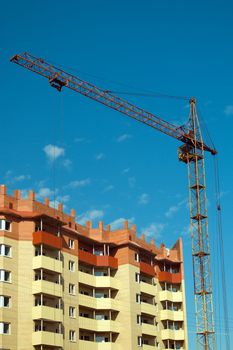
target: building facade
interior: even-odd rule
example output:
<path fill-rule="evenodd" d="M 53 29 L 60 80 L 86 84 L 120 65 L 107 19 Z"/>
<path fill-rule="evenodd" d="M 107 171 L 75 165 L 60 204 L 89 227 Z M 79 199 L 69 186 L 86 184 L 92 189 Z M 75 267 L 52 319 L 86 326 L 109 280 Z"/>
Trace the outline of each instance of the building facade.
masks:
<path fill-rule="evenodd" d="M 126 220 L 122 229 L 114 230 L 100 222 L 96 229 L 89 220 L 84 227 L 75 221 L 75 211 L 71 210 L 70 215 L 64 214 L 61 203 L 56 210 L 49 205 L 49 198 L 43 203 L 36 201 L 34 192 L 29 191 L 27 199 L 21 198 L 19 189 L 9 196 L 6 188 L 3 184 L 0 188 L 0 349 L 8 350 L 127 350 L 141 349 L 146 350 L 179 349 L 188 350 L 182 247 L 180 238 L 171 250 L 162 245 L 158 248 L 153 240 L 147 244 L 144 235 L 137 237 L 135 225 L 129 226 Z"/>

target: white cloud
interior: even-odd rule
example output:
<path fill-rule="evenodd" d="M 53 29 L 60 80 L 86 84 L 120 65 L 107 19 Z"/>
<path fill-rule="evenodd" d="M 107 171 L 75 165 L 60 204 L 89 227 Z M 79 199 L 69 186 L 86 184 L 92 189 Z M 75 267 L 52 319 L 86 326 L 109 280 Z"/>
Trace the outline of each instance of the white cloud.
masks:
<path fill-rule="evenodd" d="M 72 189 L 77 188 L 84 187 L 90 184 L 91 181 L 90 178 L 85 178 L 87 179 L 78 180 L 70 182 L 66 187 L 66 188 L 70 188 Z"/>
<path fill-rule="evenodd" d="M 70 159 L 66 158 L 65 160 L 64 158 L 63 165 L 66 169 L 70 169 L 72 164 L 72 161 Z"/>
<path fill-rule="evenodd" d="M 126 168 L 122 170 L 122 174 L 125 174 L 129 172 L 130 170 L 130 168 Z"/>
<path fill-rule="evenodd" d="M 148 203 L 149 201 L 149 195 L 147 193 L 143 193 L 139 196 L 138 203 L 139 204 L 144 205 Z"/>
<path fill-rule="evenodd" d="M 179 202 L 175 205 L 169 207 L 167 211 L 165 212 L 165 216 L 168 218 L 170 218 L 177 212 L 181 209 L 184 204 L 188 205 L 187 204 L 187 200 L 186 199 Z"/>
<path fill-rule="evenodd" d="M 20 176 L 15 176 L 14 179 L 16 182 L 27 180 L 31 179 L 31 176 L 29 175 L 18 175 Z"/>
<path fill-rule="evenodd" d="M 118 144 L 119 143 L 127 140 L 128 139 L 132 138 L 132 135 L 128 134 L 122 134 L 124 135 L 120 135 L 117 139 Z"/>
<path fill-rule="evenodd" d="M 56 190 L 54 191 L 47 187 L 42 187 L 42 189 L 41 187 L 37 193 L 37 197 L 40 198 L 46 198 L 44 197 L 50 198 L 54 196 L 54 194 L 58 191 Z"/>
<path fill-rule="evenodd" d="M 104 153 L 100 153 L 96 155 L 95 158 L 97 160 L 101 160 L 105 158 L 105 154 Z"/>
<path fill-rule="evenodd" d="M 152 238 L 157 239 L 161 236 L 161 234 L 165 227 L 165 224 L 161 223 L 152 223 L 150 224 L 144 228 L 142 228 L 142 232 L 144 233 L 147 238 L 152 239 Z"/>
<path fill-rule="evenodd" d="M 128 179 L 129 187 L 134 188 L 136 183 L 136 181 L 135 177 L 129 177 Z"/>
<path fill-rule="evenodd" d="M 108 192 L 114 189 L 114 186 L 112 185 L 108 185 L 110 186 L 106 186 L 103 191 L 104 192 Z"/>
<path fill-rule="evenodd" d="M 104 216 L 104 212 L 102 210 L 92 209 L 94 210 L 86 211 L 87 212 L 80 214 L 82 215 L 77 216 L 77 220 L 79 224 L 83 225 L 87 222 L 85 221 L 91 220 L 100 219 Z"/>
<path fill-rule="evenodd" d="M 58 158 L 65 155 L 65 151 L 64 148 L 49 144 L 50 145 L 46 145 L 43 149 L 49 161 L 54 161 Z"/>
<path fill-rule="evenodd" d="M 61 195 L 63 196 L 58 196 L 57 199 L 58 202 L 65 203 L 69 202 L 70 198 L 70 195 Z"/>
<path fill-rule="evenodd" d="M 224 112 L 226 116 L 232 116 L 233 114 L 233 105 L 227 105 L 225 108 Z"/>
<path fill-rule="evenodd" d="M 27 174 L 22 174 L 17 176 L 13 176 L 13 172 L 10 170 L 8 170 L 5 174 L 6 183 L 11 184 L 11 185 L 17 182 L 21 182 L 26 180 L 30 180 L 31 179 L 31 175 Z"/>
<path fill-rule="evenodd" d="M 111 230 L 115 230 L 120 229 L 124 227 L 124 222 L 128 219 L 123 218 L 119 218 L 110 223 L 111 229 Z M 135 220 L 134 217 L 132 217 L 129 219 L 128 220 L 129 225 L 131 225 L 134 221 Z"/>

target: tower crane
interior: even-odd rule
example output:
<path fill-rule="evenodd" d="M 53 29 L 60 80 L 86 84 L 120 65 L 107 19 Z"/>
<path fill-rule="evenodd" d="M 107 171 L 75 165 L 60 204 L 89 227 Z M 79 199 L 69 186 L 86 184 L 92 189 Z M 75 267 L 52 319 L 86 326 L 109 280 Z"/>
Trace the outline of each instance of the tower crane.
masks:
<path fill-rule="evenodd" d="M 17 54 L 12 57 L 11 61 L 48 79 L 50 85 L 59 91 L 64 87 L 68 88 L 77 92 L 109 107 L 176 139 L 180 141 L 181 145 L 178 149 L 178 159 L 186 164 L 188 168 L 188 176 L 190 219 L 190 227 L 192 242 L 192 255 L 195 305 L 196 329 L 197 350 L 216 350 L 216 343 L 214 325 L 213 297 L 212 290 L 212 282 L 210 262 L 210 244 L 208 232 L 208 221 L 206 191 L 206 182 L 204 156 L 206 151 L 214 155 L 218 152 L 212 146 L 208 146 L 203 140 L 196 107 L 196 102 L 195 98 L 190 98 L 190 111 L 187 124 L 183 126 L 177 126 L 160 118 L 157 116 L 113 94 L 62 70 L 50 64 L 43 59 L 35 57 L 26 52 L 22 54 Z"/>

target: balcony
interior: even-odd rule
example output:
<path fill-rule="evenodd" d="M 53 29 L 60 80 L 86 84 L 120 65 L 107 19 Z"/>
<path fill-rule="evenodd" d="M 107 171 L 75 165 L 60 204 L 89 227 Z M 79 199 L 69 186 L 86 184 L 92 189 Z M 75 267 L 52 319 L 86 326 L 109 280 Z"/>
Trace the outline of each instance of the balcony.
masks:
<path fill-rule="evenodd" d="M 34 346 L 39 345 L 43 345 L 59 347 L 63 347 L 63 335 L 61 334 L 50 332 L 43 331 L 39 331 L 37 332 L 33 332 L 32 335 L 32 345 Z"/>
<path fill-rule="evenodd" d="M 161 291 L 160 293 L 159 291 L 159 300 L 161 301 L 168 300 L 174 302 L 183 302 L 183 299 L 182 292 L 178 291 L 178 292 L 165 291 Z"/>
<path fill-rule="evenodd" d="M 105 287 L 106 288 L 119 289 L 119 283 L 115 278 L 108 276 L 96 276 L 79 271 L 79 282 L 84 284 L 92 286 L 97 288 L 101 288 Z"/>
<path fill-rule="evenodd" d="M 56 260 L 58 259 L 51 258 L 47 256 L 40 255 L 40 256 L 33 257 L 33 269 L 39 269 L 41 268 L 59 273 L 62 273 L 62 261 Z"/>
<path fill-rule="evenodd" d="M 105 255 L 103 256 L 97 256 L 88 252 L 81 250 L 79 250 L 79 257 L 78 255 L 79 260 L 87 264 L 96 266 L 101 267 L 112 267 L 113 269 L 117 269 L 118 267 L 118 259 L 114 258 L 115 257 Z"/>
<path fill-rule="evenodd" d="M 33 245 L 36 245 L 43 244 L 56 249 L 60 250 L 62 247 L 62 241 L 61 237 L 58 237 L 50 233 L 43 231 L 37 231 L 33 233 Z"/>
<path fill-rule="evenodd" d="M 63 291 L 62 285 L 56 283 L 43 280 L 36 280 L 38 281 L 33 281 L 32 286 L 32 293 L 35 294 L 41 293 L 51 295 L 58 297 L 62 297 Z"/>
<path fill-rule="evenodd" d="M 90 341 L 79 340 L 78 345 L 78 349 L 81 350 L 116 350 L 120 350 L 121 348 L 121 346 L 117 344 L 108 342 L 104 343 L 105 342 L 99 343 L 98 343 Z"/>
<path fill-rule="evenodd" d="M 147 314 L 155 316 L 156 314 L 156 306 L 152 304 L 141 302 L 141 312 Z"/>
<path fill-rule="evenodd" d="M 119 305 L 117 300 L 110 298 L 95 298 L 93 297 L 80 294 L 79 295 L 79 305 L 87 307 L 94 309 L 103 310 L 114 310 L 119 311 Z"/>
<path fill-rule="evenodd" d="M 32 316 L 33 320 L 40 319 L 54 321 L 58 322 L 62 322 L 63 320 L 63 312 L 61 309 L 45 306 L 34 306 L 32 310 Z"/>
<path fill-rule="evenodd" d="M 96 332 L 112 332 L 119 333 L 120 331 L 119 322 L 110 320 L 97 320 L 89 318 L 83 317 L 79 317 L 78 322 L 79 320 L 79 328 L 89 330 Z"/>
<path fill-rule="evenodd" d="M 170 339 L 171 340 L 175 340 L 177 341 L 184 340 L 184 330 L 180 329 L 182 330 L 174 330 L 168 329 L 165 329 L 161 330 L 161 336 L 162 340 Z"/>
<path fill-rule="evenodd" d="M 145 350 L 152 350 L 153 349 L 154 350 L 155 349 L 155 345 L 149 345 L 143 344 L 142 349 Z"/>
<path fill-rule="evenodd" d="M 148 283 L 142 282 L 140 282 L 140 288 L 141 292 L 151 295 L 156 296 L 154 295 L 158 295 L 157 294 L 156 286 L 152 285 Z"/>
<path fill-rule="evenodd" d="M 157 329 L 155 325 L 144 323 L 142 323 L 141 326 L 142 334 L 150 335 L 153 336 L 157 336 Z"/>
<path fill-rule="evenodd" d="M 158 278 L 159 282 L 163 282 L 176 283 L 180 283 L 182 282 L 182 278 L 181 273 L 172 273 L 164 271 L 160 271 L 159 273 L 158 271 Z"/>
<path fill-rule="evenodd" d="M 154 266 L 153 266 L 149 264 L 144 262 L 140 262 L 140 272 L 141 272 L 147 275 L 154 277 L 155 275 L 155 273 Z"/>
<path fill-rule="evenodd" d="M 178 311 L 164 310 L 160 310 L 160 317 L 161 321 L 164 320 L 181 321 L 185 320 L 184 319 L 183 311 Z"/>

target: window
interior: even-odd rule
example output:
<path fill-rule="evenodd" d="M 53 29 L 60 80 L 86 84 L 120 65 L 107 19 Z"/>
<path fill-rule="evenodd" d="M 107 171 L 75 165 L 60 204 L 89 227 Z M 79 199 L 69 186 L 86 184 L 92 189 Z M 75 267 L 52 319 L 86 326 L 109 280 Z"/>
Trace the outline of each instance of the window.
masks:
<path fill-rule="evenodd" d="M 107 272 L 106 271 L 96 270 L 94 272 L 95 277 L 96 276 L 107 276 Z"/>
<path fill-rule="evenodd" d="M 135 253 L 135 261 L 138 262 L 139 262 L 139 254 L 137 253 Z"/>
<path fill-rule="evenodd" d="M 102 292 L 96 292 L 95 294 L 95 298 L 107 298 L 108 296 L 106 293 Z"/>
<path fill-rule="evenodd" d="M 73 261 L 69 261 L 69 271 L 74 272 L 75 268 L 75 262 Z"/>
<path fill-rule="evenodd" d="M 0 307 L 9 307 L 10 305 L 10 297 L 1 295 L 0 298 Z"/>
<path fill-rule="evenodd" d="M 69 333 L 69 340 L 73 342 L 77 341 L 76 340 L 76 332 L 74 330 L 70 330 Z"/>
<path fill-rule="evenodd" d="M 11 247 L 7 245 L 3 244 L 1 244 L 0 247 L 0 256 L 4 256 L 9 257 L 11 256 Z"/>
<path fill-rule="evenodd" d="M 141 315 L 137 315 L 137 324 L 141 324 Z"/>
<path fill-rule="evenodd" d="M 97 256 L 103 256 L 104 254 L 102 250 L 94 250 L 93 254 Z"/>
<path fill-rule="evenodd" d="M 136 294 L 136 302 L 139 303 L 141 302 L 141 298 L 140 294 Z"/>
<path fill-rule="evenodd" d="M 69 294 L 71 295 L 75 295 L 75 285 L 73 284 L 69 284 Z"/>
<path fill-rule="evenodd" d="M 0 230 L 3 230 L 10 231 L 11 227 L 11 222 L 6 220 L 1 219 L 0 222 Z"/>
<path fill-rule="evenodd" d="M 96 338 L 96 342 L 98 343 L 103 342 L 107 342 L 110 340 L 108 338 L 103 336 L 97 335 Z"/>
<path fill-rule="evenodd" d="M 0 270 L 0 281 L 5 282 L 10 282 L 11 280 L 11 272 L 4 270 Z"/>
<path fill-rule="evenodd" d="M 69 240 L 69 247 L 70 249 L 74 249 L 74 240 L 70 239 Z"/>
<path fill-rule="evenodd" d="M 69 309 L 69 317 L 74 318 L 76 317 L 76 312 L 75 307 L 70 306 Z"/>
<path fill-rule="evenodd" d="M 0 334 L 10 334 L 10 325 L 9 323 L 1 322 L 0 323 Z"/>
<path fill-rule="evenodd" d="M 141 348 L 142 344 L 142 337 L 140 336 L 138 336 L 138 342 L 137 340 L 138 346 L 140 346 Z"/>
<path fill-rule="evenodd" d="M 138 283 L 140 283 L 140 274 L 139 273 L 135 273 L 135 281 Z"/>

